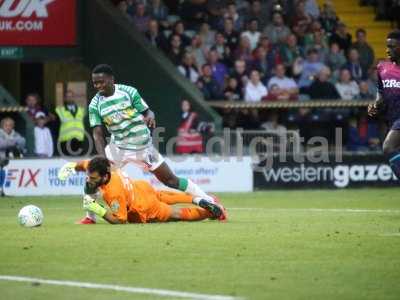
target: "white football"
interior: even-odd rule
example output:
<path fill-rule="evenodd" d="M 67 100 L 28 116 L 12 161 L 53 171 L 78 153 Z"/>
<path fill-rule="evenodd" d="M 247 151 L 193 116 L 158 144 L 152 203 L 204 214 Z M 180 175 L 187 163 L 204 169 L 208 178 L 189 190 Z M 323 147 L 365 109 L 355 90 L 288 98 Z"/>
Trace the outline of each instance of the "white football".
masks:
<path fill-rule="evenodd" d="M 25 227 L 31 227 L 40 226 L 43 222 L 44 217 L 42 212 L 40 208 L 34 205 L 27 205 L 22 208 L 19 212 L 18 216 L 18 220 L 19 224 Z"/>

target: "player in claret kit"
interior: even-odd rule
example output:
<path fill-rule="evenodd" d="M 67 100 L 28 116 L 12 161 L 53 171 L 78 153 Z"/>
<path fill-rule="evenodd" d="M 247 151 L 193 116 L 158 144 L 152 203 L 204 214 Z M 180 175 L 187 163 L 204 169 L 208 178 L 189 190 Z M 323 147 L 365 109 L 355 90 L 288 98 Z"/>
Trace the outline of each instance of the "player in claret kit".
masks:
<path fill-rule="evenodd" d="M 203 199 L 198 202 L 199 207 L 194 206 L 188 207 L 176 207 L 172 204 L 195 204 L 193 196 L 182 192 L 158 191 L 153 188 L 147 181 L 130 179 L 120 170 L 115 168 L 111 169 L 110 161 L 106 158 L 102 157 L 96 157 L 89 161 L 88 160 L 75 163 L 75 171 L 86 171 L 87 175 L 87 185 L 90 190 L 90 194 L 84 195 L 83 204 L 84 209 L 101 217 L 111 224 L 134 223 L 162 222 L 171 221 L 196 221 L 203 220 L 208 218 L 222 221 L 226 219 L 226 212 L 222 205 L 218 204 L 209 205 L 211 203 Z M 103 199 L 109 207 L 109 210 L 105 208 L 96 202 L 98 192 L 102 195 Z"/>
<path fill-rule="evenodd" d="M 383 151 L 388 160 L 394 174 L 400 179 L 400 30 L 395 30 L 388 34 L 386 43 L 387 45 L 387 55 L 390 61 L 385 61 L 378 64 L 377 68 L 378 76 L 378 91 L 375 103 L 368 106 L 368 113 L 371 117 L 375 117 L 379 115 L 384 115 L 389 125 L 390 129 L 383 143 Z"/>

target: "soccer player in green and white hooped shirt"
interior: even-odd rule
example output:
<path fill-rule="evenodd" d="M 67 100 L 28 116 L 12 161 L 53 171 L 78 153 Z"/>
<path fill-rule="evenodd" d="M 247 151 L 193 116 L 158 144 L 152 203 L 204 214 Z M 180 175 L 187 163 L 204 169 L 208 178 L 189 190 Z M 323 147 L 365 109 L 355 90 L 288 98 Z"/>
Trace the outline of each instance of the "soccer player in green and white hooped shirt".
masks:
<path fill-rule="evenodd" d="M 154 148 L 149 128 L 155 128 L 155 116 L 136 89 L 130 86 L 114 83 L 114 78 L 112 68 L 104 63 L 95 67 L 92 72 L 92 81 L 97 93 L 91 101 L 88 108 L 90 125 L 93 129 L 93 136 L 97 153 L 106 157 L 113 162 L 116 167 L 120 168 L 128 163 L 132 163 L 143 169 L 151 172 L 166 186 L 183 191 L 194 196 L 193 203 L 208 210 L 217 218 L 225 218 L 224 208 L 216 202 L 214 198 L 206 194 L 202 189 L 189 179 L 176 176 L 165 162 L 161 154 Z M 89 213 L 80 223 L 95 223 L 94 215 Z M 111 141 L 107 146 L 104 136 L 103 124 L 111 135 Z"/>

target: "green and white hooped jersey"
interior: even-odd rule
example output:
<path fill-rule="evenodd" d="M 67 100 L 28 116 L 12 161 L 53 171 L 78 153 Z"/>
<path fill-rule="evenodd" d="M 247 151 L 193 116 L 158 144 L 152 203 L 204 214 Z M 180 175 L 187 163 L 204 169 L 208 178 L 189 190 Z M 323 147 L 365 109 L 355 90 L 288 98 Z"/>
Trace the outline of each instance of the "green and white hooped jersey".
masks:
<path fill-rule="evenodd" d="M 134 150 L 139 150 L 147 147 L 151 142 L 150 130 L 144 122 L 142 112 L 148 109 L 148 106 L 142 98 L 136 89 L 130 86 L 119 84 L 114 84 L 115 90 L 114 94 L 108 97 L 103 96 L 98 93 L 94 96 L 89 105 L 89 122 L 91 127 L 98 126 L 104 124 L 111 135 L 111 142 L 120 148 Z"/>

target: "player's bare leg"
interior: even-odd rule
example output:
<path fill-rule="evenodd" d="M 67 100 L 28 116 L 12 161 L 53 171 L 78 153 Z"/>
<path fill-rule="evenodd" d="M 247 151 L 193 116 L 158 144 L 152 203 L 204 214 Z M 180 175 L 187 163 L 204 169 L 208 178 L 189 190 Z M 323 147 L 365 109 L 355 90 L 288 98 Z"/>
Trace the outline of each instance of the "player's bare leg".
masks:
<path fill-rule="evenodd" d="M 391 130 L 390 130 L 385 139 L 383 143 L 383 151 L 385 155 L 388 159 L 393 172 L 397 177 L 399 180 L 400 178 L 400 130 L 397 130 L 393 129 Z"/>

